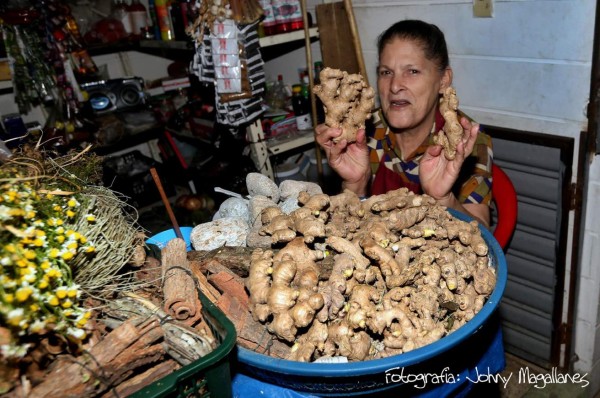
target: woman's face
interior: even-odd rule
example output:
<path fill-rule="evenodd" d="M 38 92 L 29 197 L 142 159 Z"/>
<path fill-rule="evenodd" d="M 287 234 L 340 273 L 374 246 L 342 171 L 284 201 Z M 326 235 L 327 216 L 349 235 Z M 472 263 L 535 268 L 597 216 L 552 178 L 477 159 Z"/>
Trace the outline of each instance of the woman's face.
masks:
<path fill-rule="evenodd" d="M 449 68 L 444 71 L 440 71 L 438 66 L 434 61 L 427 59 L 420 44 L 412 40 L 396 38 L 383 47 L 380 57 L 377 78 L 381 107 L 390 127 L 403 130 L 408 129 L 430 128 L 435 118 L 435 112 L 439 99 L 439 95 L 445 87 L 451 83 L 451 72 Z"/>

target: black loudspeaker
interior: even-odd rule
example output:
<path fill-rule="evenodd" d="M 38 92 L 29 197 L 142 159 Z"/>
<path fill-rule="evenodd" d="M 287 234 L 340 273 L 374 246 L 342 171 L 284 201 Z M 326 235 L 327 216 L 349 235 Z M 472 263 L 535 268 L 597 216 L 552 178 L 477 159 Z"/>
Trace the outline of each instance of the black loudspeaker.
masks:
<path fill-rule="evenodd" d="M 132 110 L 139 107 L 145 103 L 145 95 L 143 87 L 143 79 L 138 77 L 129 77 L 125 78 L 105 80 L 83 84 L 80 88 L 88 93 L 88 103 L 94 113 L 99 114 L 129 110 Z"/>

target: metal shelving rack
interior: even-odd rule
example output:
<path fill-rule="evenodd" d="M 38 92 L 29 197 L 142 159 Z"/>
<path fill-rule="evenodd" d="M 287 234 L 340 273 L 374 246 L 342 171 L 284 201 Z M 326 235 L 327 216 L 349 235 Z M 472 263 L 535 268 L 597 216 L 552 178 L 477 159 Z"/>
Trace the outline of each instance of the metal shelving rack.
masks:
<path fill-rule="evenodd" d="M 294 136 L 286 139 L 277 139 L 265 140 L 265 136 L 262 128 L 261 120 L 259 118 L 247 128 L 247 133 L 250 139 L 251 156 L 259 172 L 274 180 L 274 172 L 270 161 L 270 157 L 314 142 L 314 130 L 305 130 Z M 308 20 L 305 0 L 301 1 L 305 29 L 287 33 L 264 37 L 259 40 L 260 46 L 263 48 L 282 44 L 295 42 L 304 39 L 305 43 L 307 68 L 309 76 L 311 99 L 313 106 L 313 125 L 316 125 L 315 115 L 316 103 L 314 95 L 312 92 L 312 83 L 314 80 L 312 66 L 312 60 L 311 39 L 320 37 L 316 27 L 308 28 Z M 319 176 L 322 173 L 320 161 L 317 161 Z M 320 152 L 317 151 L 318 160 L 320 160 Z"/>

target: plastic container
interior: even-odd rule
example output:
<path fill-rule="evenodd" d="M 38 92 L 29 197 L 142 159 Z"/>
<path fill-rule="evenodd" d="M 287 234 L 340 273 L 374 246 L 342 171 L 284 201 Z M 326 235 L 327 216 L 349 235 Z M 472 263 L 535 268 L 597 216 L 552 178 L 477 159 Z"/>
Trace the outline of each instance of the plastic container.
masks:
<path fill-rule="evenodd" d="M 316 155 L 315 150 L 311 150 L 308 154 L 309 164 L 306 172 L 306 176 L 307 180 L 312 182 L 319 183 L 319 180 Z M 321 160 L 323 176 L 324 181 L 331 179 L 336 173 L 330 168 L 326 156 L 322 153 Z"/>
<path fill-rule="evenodd" d="M 164 248 L 168 242 L 176 237 L 174 229 L 170 229 L 161 232 L 152 236 L 146 240 L 146 243 L 152 244 L 156 245 L 160 249 Z M 186 244 L 186 250 L 189 251 L 193 250 L 190 239 L 190 237 L 193 227 L 180 227 L 180 231 L 184 240 Z"/>
<path fill-rule="evenodd" d="M 156 398 L 165 397 L 219 397 L 228 398 L 232 397 L 230 360 L 232 351 L 236 344 L 237 337 L 235 327 L 223 313 L 199 291 L 199 295 L 202 305 L 202 314 L 206 322 L 217 339 L 219 344 L 212 352 L 149 385 L 130 396 L 135 398 L 150 397 Z M 155 244 L 163 248 L 168 241 L 176 237 L 173 229 L 152 236 L 145 242 Z M 181 227 L 181 233 L 187 244 L 190 240 L 191 227 Z"/>
<path fill-rule="evenodd" d="M 423 389 L 412 389 L 412 393 L 431 393 L 431 389 L 448 387 L 465 388 L 465 383 L 470 387 L 465 379 L 457 380 L 457 370 L 474 369 L 469 375 L 472 379 L 477 380 L 476 372 L 487 374 L 486 367 L 476 368 L 488 347 L 493 344 L 498 335 L 496 311 L 505 289 L 507 278 L 507 267 L 505 258 L 502 250 L 490 231 L 482 227 L 481 233 L 489 248 L 490 265 L 496 268 L 497 280 L 495 288 L 481 310 L 470 321 L 454 332 L 433 343 L 410 352 L 382 359 L 345 363 L 305 363 L 273 358 L 238 347 L 238 369 L 243 373 L 255 379 L 299 392 L 309 393 L 320 396 L 347 396 L 369 394 L 394 389 L 394 396 L 411 396 L 407 394 L 396 394 L 396 389 L 418 385 L 419 379 L 429 375 Z M 449 209 L 450 213 L 455 217 L 466 221 L 472 221 L 470 217 Z M 498 363 L 505 360 L 501 349 L 501 358 L 493 359 Z M 400 373 L 404 376 L 405 383 L 398 382 Z M 434 375 L 440 375 L 436 382 L 432 382 Z M 443 394 L 436 394 L 427 396 L 443 396 Z"/>
<path fill-rule="evenodd" d="M 274 15 L 272 2 L 269 0 L 258 0 L 264 12 L 264 18 L 262 22 L 263 30 L 265 36 L 269 36 L 273 35 L 277 33 L 276 26 L 275 16 Z"/>
<path fill-rule="evenodd" d="M 230 359 L 231 353 L 236 344 L 236 331 L 234 326 L 228 318 L 211 302 L 199 291 L 199 297 L 202 304 L 202 313 L 206 322 L 217 339 L 219 344 L 212 352 L 149 385 L 130 396 L 135 398 L 150 397 L 156 398 L 165 397 L 211 397 L 228 398 L 232 397 Z"/>
<path fill-rule="evenodd" d="M 146 9 L 144 5 L 140 3 L 140 0 L 132 0 L 131 4 L 127 8 L 129 14 L 132 30 L 132 36 L 139 39 L 143 36 L 143 29 L 148 26 L 147 15 Z"/>
<path fill-rule="evenodd" d="M 304 176 L 300 173 L 300 166 L 294 163 L 283 163 L 280 165 L 276 166 L 274 171 L 275 181 L 278 184 L 285 180 L 292 180 L 301 181 L 305 180 Z"/>

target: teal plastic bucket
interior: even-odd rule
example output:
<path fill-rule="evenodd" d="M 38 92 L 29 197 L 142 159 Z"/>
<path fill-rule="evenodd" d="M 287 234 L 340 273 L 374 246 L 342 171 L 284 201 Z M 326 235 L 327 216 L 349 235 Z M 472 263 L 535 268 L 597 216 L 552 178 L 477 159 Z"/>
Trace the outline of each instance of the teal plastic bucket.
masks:
<path fill-rule="evenodd" d="M 153 244 L 159 247 L 159 249 L 164 248 L 169 241 L 177 237 L 175 233 L 174 229 L 170 229 L 161 232 L 152 236 L 146 240 L 146 244 Z M 193 250 L 190 239 L 191 233 L 194 227 L 180 227 L 180 231 L 184 240 L 186 244 L 186 250 L 189 251 Z"/>

